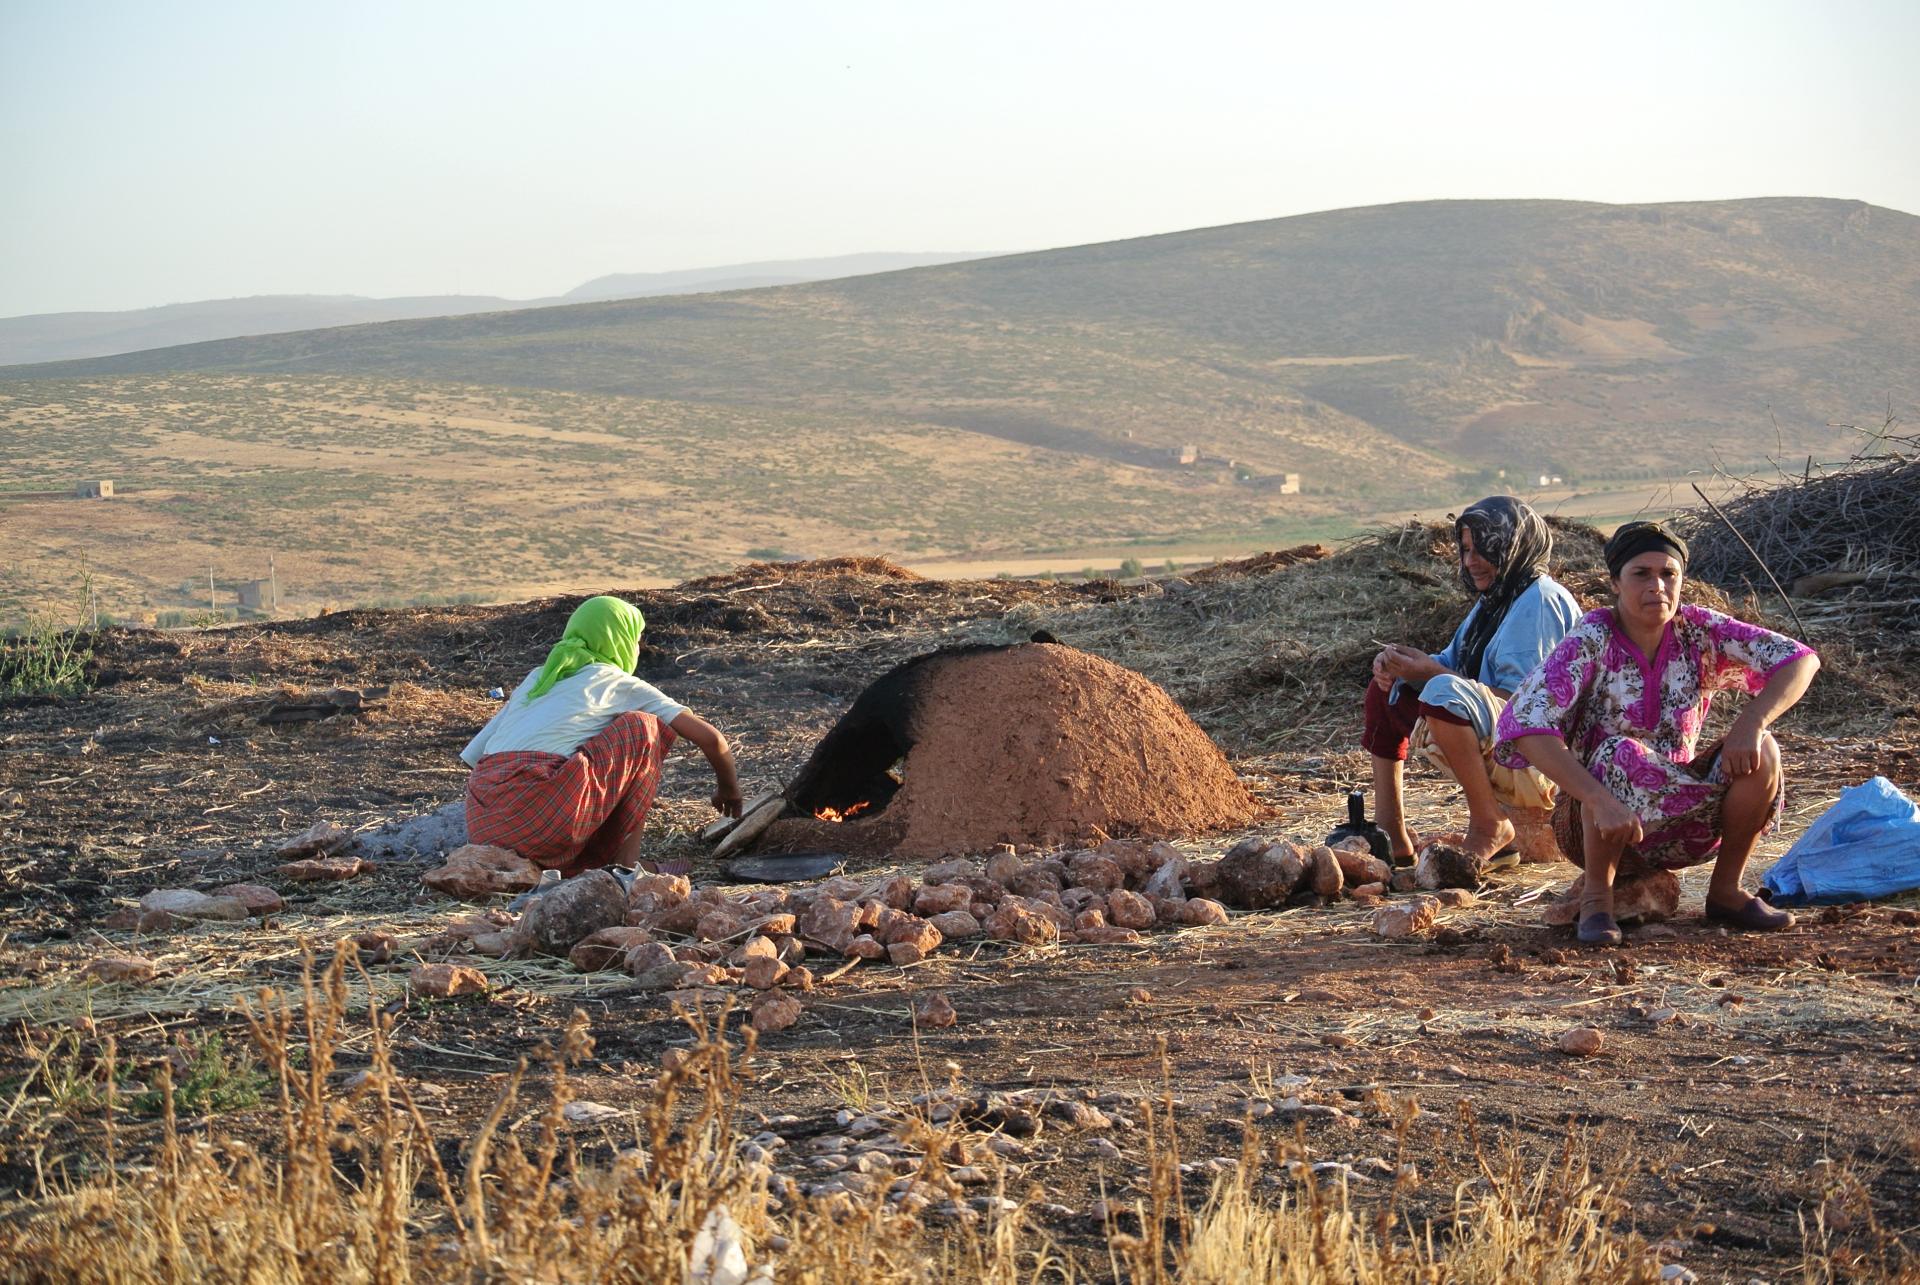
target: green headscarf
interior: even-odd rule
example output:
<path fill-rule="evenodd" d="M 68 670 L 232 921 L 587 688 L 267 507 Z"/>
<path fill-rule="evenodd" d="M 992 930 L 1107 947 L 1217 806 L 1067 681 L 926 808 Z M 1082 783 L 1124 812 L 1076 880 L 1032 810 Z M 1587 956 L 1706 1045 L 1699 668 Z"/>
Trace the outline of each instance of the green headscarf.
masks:
<path fill-rule="evenodd" d="M 637 665 L 639 640 L 646 624 L 639 608 L 618 597 L 602 595 L 585 600 L 570 616 L 561 641 L 552 648 L 526 700 L 538 699 L 563 679 L 594 663 L 608 663 L 631 675 Z"/>

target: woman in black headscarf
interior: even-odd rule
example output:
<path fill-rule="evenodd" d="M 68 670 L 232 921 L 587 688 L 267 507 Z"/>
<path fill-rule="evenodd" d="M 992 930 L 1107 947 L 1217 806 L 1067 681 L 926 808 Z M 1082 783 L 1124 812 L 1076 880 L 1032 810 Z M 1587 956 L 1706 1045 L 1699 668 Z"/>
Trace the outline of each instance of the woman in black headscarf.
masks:
<path fill-rule="evenodd" d="M 1467 798 L 1470 820 L 1462 848 L 1473 859 L 1484 862 L 1507 852 L 1516 836 L 1509 809 L 1535 809 L 1542 818 L 1554 802 L 1553 786 L 1537 772 L 1495 765 L 1491 757 L 1496 721 L 1510 694 L 1580 619 L 1580 607 L 1570 593 L 1547 574 L 1552 543 L 1550 530 L 1536 512 L 1513 496 L 1492 496 L 1467 508 L 1454 522 L 1461 582 L 1475 601 L 1445 650 L 1433 654 L 1391 643 L 1376 656 L 1366 700 L 1362 745 L 1372 756 L 1378 823 L 1385 831 L 1396 862 L 1410 861 L 1415 847 L 1403 811 L 1403 766 L 1413 746 L 1458 782 Z"/>

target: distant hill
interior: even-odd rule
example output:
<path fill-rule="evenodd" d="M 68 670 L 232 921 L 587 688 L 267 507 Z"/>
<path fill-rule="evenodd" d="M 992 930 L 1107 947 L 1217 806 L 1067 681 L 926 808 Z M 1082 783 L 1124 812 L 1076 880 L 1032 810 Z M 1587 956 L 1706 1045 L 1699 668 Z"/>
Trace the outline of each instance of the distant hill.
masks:
<path fill-rule="evenodd" d="M 53 313 L 0 318 L 0 366 L 84 359 L 235 337 L 267 335 L 387 321 L 503 311 L 571 302 L 723 291 L 814 281 L 987 257 L 983 252 L 929 253 L 877 253 L 728 265 L 670 272 L 608 275 L 589 281 L 559 297 L 527 300 L 462 295 L 379 298 L 344 295 L 273 295 L 173 304 L 138 310 Z"/>
<path fill-rule="evenodd" d="M 756 288 L 849 277 L 986 258 L 1002 252 L 968 252 L 900 253 L 877 252 L 820 258 L 761 262 L 672 272 L 611 274 L 591 280 L 565 293 L 560 302 L 580 302 Z"/>
<path fill-rule="evenodd" d="M 496 311 L 525 305 L 510 300 L 484 296 L 432 296 L 378 299 L 355 296 L 275 295 L 173 304 L 138 310 L 38 314 L 0 318 L 0 365 L 79 359 L 249 335 L 261 335 L 402 319 Z"/>
<path fill-rule="evenodd" d="M 1830 425 L 1920 397 L 1920 218 L 1854 201 L 1783 198 L 1638 206 L 1556 201 L 1424 202 L 1347 210 L 763 290 L 554 307 L 239 339 L 7 372 L 35 377 L 186 371 L 321 373 L 636 396 L 718 406 L 933 424 L 1047 449 L 1146 463 L 1185 444 L 1258 472 L 1301 471 L 1374 493 L 1432 482 L 1434 464 L 1395 465 L 1394 442 L 1473 466 L 1588 474 L 1744 463 L 1776 450 L 1825 449 Z"/>

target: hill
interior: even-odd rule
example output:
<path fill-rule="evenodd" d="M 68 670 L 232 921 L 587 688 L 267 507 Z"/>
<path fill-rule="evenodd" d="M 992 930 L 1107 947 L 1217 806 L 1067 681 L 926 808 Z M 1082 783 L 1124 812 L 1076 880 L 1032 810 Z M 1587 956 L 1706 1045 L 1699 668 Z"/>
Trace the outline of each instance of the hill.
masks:
<path fill-rule="evenodd" d="M 0 372 L 0 487 L 101 475 L 151 489 L 104 529 L 101 510 L 41 512 L 19 522 L 23 563 L 68 566 L 77 550 L 159 564 L 124 576 L 163 587 L 247 547 L 251 567 L 272 548 L 322 600 L 484 588 L 532 592 L 610 576 L 683 577 L 768 549 L 815 554 L 881 549 L 917 559 L 1059 553 L 1069 569 L 1089 550 L 1179 539 L 1309 537 L 1375 512 L 1442 507 L 1549 473 L 1586 487 L 1846 450 L 1852 429 L 1920 402 L 1920 218 L 1852 201 L 1772 199 L 1627 207 L 1571 202 L 1435 202 L 1357 209 L 762 290 L 569 305 L 230 340 Z M 1282 494 L 1285 474 L 1303 475 L 1303 495 Z"/>
<path fill-rule="evenodd" d="M 985 257 L 978 253 L 878 253 L 730 265 L 657 273 L 613 274 L 593 279 L 556 298 L 526 300 L 464 295 L 376 298 L 342 295 L 275 295 L 181 303 L 136 310 L 51 313 L 0 318 L 0 366 L 75 360 L 244 336 L 255 336 L 397 320 L 513 310 L 565 302 L 699 293 L 795 283 Z"/>

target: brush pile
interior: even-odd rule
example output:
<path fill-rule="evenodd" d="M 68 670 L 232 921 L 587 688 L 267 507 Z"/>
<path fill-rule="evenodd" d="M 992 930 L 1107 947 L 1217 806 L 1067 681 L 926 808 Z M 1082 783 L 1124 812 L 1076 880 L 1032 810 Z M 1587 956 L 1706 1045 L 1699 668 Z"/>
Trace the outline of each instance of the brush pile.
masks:
<path fill-rule="evenodd" d="M 1920 627 L 1920 437 L 1883 435 L 1876 440 L 1876 454 L 1860 455 L 1832 468 L 1809 465 L 1802 475 L 1766 485 L 1750 484 L 1745 494 L 1720 506 L 1745 543 L 1709 510 L 1697 510 L 1682 520 L 1692 549 L 1691 570 L 1695 577 L 1752 593 L 1771 592 L 1768 569 L 1794 600 L 1798 614 L 1813 632 L 1882 642 L 1895 650 L 1915 650 L 1914 635 Z"/>

